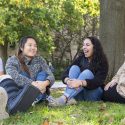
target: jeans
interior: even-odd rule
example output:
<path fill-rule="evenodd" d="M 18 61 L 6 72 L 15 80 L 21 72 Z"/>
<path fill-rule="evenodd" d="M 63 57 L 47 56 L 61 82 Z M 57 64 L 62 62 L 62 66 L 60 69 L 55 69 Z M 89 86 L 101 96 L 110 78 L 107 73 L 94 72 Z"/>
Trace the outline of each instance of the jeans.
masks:
<path fill-rule="evenodd" d="M 48 75 L 45 71 L 42 71 L 38 73 L 36 80 L 39 81 L 45 81 Z M 41 94 L 37 97 L 38 102 L 39 101 L 44 100 L 46 100 L 46 99 L 48 95 L 45 93 Z"/>
<path fill-rule="evenodd" d="M 98 101 L 102 99 L 101 98 L 103 91 L 101 88 L 102 87 L 99 87 L 95 89 L 91 90 L 87 90 L 89 89 L 82 87 L 77 88 L 79 89 L 71 88 L 67 86 L 65 91 L 64 94 L 68 99 L 73 98 L 75 98 L 77 100 L 94 101 Z M 93 79 L 94 77 L 93 73 L 89 70 L 87 69 L 81 72 L 79 67 L 75 65 L 74 65 L 70 68 L 69 73 L 69 78 L 72 79 L 84 80 L 87 79 Z"/>
<path fill-rule="evenodd" d="M 36 79 L 36 81 L 45 81 L 48 75 L 45 71 L 42 71 L 38 73 Z M 46 100 L 47 96 L 47 94 L 46 93 L 42 94 L 42 93 L 37 97 L 36 101 L 37 99 L 38 102 L 42 100 Z M 23 75 L 29 78 L 31 77 L 25 72 L 21 72 L 21 75 Z"/>

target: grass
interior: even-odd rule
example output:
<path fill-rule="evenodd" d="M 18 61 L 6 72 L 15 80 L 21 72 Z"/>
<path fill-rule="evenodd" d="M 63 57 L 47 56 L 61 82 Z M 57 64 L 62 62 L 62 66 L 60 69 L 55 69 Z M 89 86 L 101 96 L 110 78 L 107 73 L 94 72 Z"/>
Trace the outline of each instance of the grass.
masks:
<path fill-rule="evenodd" d="M 37 104 L 35 107 L 31 107 L 27 112 L 23 113 L 18 113 L 5 120 L 0 121 L 0 125 L 121 125 L 125 125 L 125 106 L 122 104 L 109 103 L 99 102 L 80 102 L 76 105 L 72 106 L 67 106 L 55 108 L 48 107 L 46 104 L 46 103 Z M 56 95 L 56 96 L 60 95 L 61 91 L 59 90 L 58 89 L 58 93 L 53 90 L 54 96 Z M 48 123 L 49 120 L 49 124 Z"/>

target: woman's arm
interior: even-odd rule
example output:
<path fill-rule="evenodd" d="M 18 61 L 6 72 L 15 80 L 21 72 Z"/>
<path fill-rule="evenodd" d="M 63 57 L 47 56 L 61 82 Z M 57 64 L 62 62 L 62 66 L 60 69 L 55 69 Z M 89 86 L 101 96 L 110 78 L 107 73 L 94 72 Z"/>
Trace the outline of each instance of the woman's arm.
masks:
<path fill-rule="evenodd" d="M 125 81 L 121 82 L 120 77 L 125 74 L 125 62 L 119 69 L 117 73 L 116 74 L 109 83 L 108 82 L 104 88 L 105 91 L 117 84 L 120 84 L 125 82 Z M 124 78 L 123 76 L 122 78 Z"/>
<path fill-rule="evenodd" d="M 20 67 L 19 62 L 16 56 L 11 56 L 13 57 L 8 58 L 5 68 L 6 69 L 6 73 L 10 75 L 17 84 L 19 86 L 23 86 L 25 84 L 31 84 L 33 81 L 30 79 L 20 74 L 19 73 Z"/>

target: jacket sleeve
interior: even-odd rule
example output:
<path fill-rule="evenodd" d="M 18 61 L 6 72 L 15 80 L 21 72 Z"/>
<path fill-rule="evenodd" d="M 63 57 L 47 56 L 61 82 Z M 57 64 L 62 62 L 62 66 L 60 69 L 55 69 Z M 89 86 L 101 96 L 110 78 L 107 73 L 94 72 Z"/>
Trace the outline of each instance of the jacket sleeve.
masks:
<path fill-rule="evenodd" d="M 8 58 L 5 68 L 7 74 L 9 74 L 11 76 L 18 86 L 23 86 L 25 84 L 31 84 L 33 81 L 30 79 L 20 74 L 19 73 L 19 63 L 16 57 L 12 57 Z"/>
<path fill-rule="evenodd" d="M 54 84 L 55 80 L 54 76 L 46 62 L 46 60 L 41 57 L 41 62 L 42 70 L 46 72 L 48 75 L 46 79 L 50 81 L 50 86 L 52 86 Z"/>
<path fill-rule="evenodd" d="M 116 74 L 112 79 L 112 81 L 116 81 L 114 82 L 119 83 L 118 80 L 119 82 L 120 75 L 122 75 L 125 71 L 125 61 L 124 64 L 121 66 Z"/>
<path fill-rule="evenodd" d="M 106 78 L 108 71 L 108 67 L 101 66 L 95 74 L 93 79 L 86 79 L 87 84 L 86 88 L 89 89 L 97 89 L 95 88 L 100 87 L 104 85 L 104 82 Z"/>
<path fill-rule="evenodd" d="M 65 85 L 66 83 L 64 81 L 65 78 L 68 77 L 69 77 L 69 71 L 71 67 L 71 66 L 76 65 L 80 66 L 79 65 L 79 64 L 81 57 L 79 57 L 75 60 L 74 61 L 74 62 L 66 68 L 62 75 L 62 80 Z"/>

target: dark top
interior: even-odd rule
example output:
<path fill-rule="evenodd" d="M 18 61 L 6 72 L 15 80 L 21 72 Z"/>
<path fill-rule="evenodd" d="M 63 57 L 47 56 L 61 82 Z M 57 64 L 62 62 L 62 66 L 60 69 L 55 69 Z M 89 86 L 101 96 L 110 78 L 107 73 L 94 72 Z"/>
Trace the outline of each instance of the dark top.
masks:
<path fill-rule="evenodd" d="M 92 79 L 85 79 L 87 83 L 87 84 L 86 88 L 89 89 L 97 89 L 95 88 L 104 86 L 104 82 L 106 78 L 108 71 L 108 66 L 107 66 L 103 63 L 98 67 L 100 68 L 96 69 L 96 71 L 92 68 L 91 67 L 89 62 L 87 58 L 82 54 L 83 55 L 81 55 L 75 60 L 74 61 L 64 72 L 62 76 L 62 80 L 65 85 L 66 83 L 64 81 L 65 78 L 70 76 L 68 76 L 69 74 L 69 70 L 72 65 L 76 65 L 80 67 L 81 72 L 85 70 L 85 69 L 89 69 L 94 75 L 94 78 Z"/>

